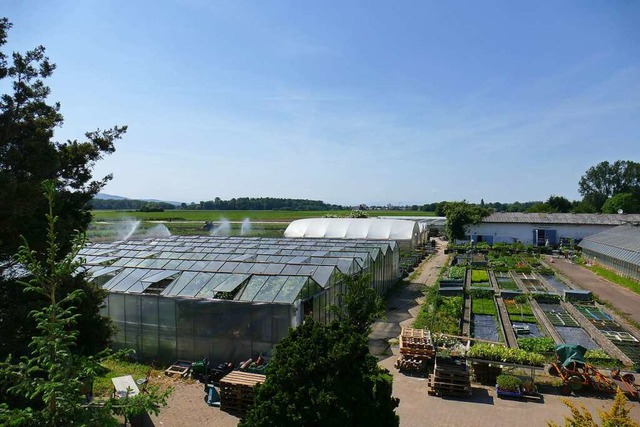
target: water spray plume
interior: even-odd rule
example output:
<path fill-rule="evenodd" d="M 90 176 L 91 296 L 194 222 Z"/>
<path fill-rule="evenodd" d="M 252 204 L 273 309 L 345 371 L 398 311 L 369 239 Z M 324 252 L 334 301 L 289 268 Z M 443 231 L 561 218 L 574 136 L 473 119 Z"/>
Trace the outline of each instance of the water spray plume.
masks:
<path fill-rule="evenodd" d="M 242 223 L 240 233 L 241 236 L 244 236 L 250 233 L 252 228 L 252 225 L 249 218 L 245 218 Z"/>

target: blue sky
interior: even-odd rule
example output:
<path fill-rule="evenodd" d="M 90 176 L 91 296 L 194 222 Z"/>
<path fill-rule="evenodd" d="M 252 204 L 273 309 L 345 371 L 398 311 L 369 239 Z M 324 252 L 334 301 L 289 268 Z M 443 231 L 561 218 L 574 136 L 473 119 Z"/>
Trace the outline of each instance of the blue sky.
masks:
<path fill-rule="evenodd" d="M 554 194 L 577 200 L 578 180 L 587 168 L 604 160 L 640 160 L 640 1 L 385 1 L 64 1 L 4 0 L 2 13 L 14 23 L 6 49 L 23 51 L 41 43 L 58 67 L 50 81 L 51 100 L 60 101 L 66 124 L 55 133 L 58 140 L 79 139 L 87 131 L 126 123 L 130 130 L 115 152 L 96 165 L 96 176 L 115 175 L 103 192 L 130 197 L 185 201 L 267 196 L 318 199 L 333 203 L 424 203 L 445 200 L 493 201 L 540 200 Z"/>

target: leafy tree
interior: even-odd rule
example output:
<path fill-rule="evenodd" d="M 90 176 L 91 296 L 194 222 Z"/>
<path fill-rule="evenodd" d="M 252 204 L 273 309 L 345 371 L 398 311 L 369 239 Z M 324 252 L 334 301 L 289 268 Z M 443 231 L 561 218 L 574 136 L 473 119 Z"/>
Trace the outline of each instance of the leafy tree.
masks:
<path fill-rule="evenodd" d="M 467 226 L 471 224 L 478 224 L 485 216 L 489 215 L 491 211 L 487 208 L 485 208 L 462 201 L 463 202 L 446 202 L 444 209 L 447 219 L 445 229 L 447 236 L 450 240 L 457 239 L 464 239 L 467 232 Z"/>
<path fill-rule="evenodd" d="M 38 255 L 47 247 L 45 214 L 48 210 L 47 200 L 41 194 L 41 183 L 49 179 L 56 188 L 56 202 L 53 213 L 57 217 L 59 256 L 61 260 L 72 247 L 71 236 L 74 230 L 85 231 L 91 219 L 89 202 L 112 176 L 92 181 L 92 167 L 104 155 L 114 152 L 114 142 L 125 133 L 127 127 L 117 127 L 85 133 L 86 141 L 57 142 L 53 140 L 54 129 L 64 124 L 59 103 L 47 103 L 50 90 L 43 81 L 51 76 L 56 67 L 45 55 L 45 47 L 39 46 L 23 54 L 15 51 L 10 58 L 0 49 L 0 81 L 13 90 L 0 96 L 0 201 L 0 265 L 0 324 L 16 326 L 0 328 L 0 357 L 6 356 L 8 348 L 15 354 L 23 350 L 34 332 L 35 322 L 26 320 L 25 312 L 43 307 L 43 297 L 27 299 L 7 272 L 15 269 L 15 263 L 7 262 L 16 252 L 22 241 L 20 236 L 24 236 Z M 78 302 L 78 311 L 82 314 L 79 340 L 83 345 L 75 350 L 88 350 L 104 346 L 105 338 L 110 334 L 108 323 L 97 314 L 104 297 L 100 290 L 85 283 L 81 277 L 69 277 L 57 288 L 61 298 L 83 286 L 83 295 Z M 11 24 L 7 18 L 0 18 L 0 48 L 5 45 Z"/>
<path fill-rule="evenodd" d="M 588 169 L 579 181 L 579 191 L 585 201 L 589 203 L 599 212 L 608 198 L 620 193 L 631 193 L 640 197 L 640 163 L 629 161 L 618 160 L 612 163 L 604 161 Z"/>
<path fill-rule="evenodd" d="M 373 322 L 384 315 L 385 308 L 383 299 L 380 297 L 375 289 L 370 286 L 371 280 L 370 275 L 342 275 L 340 279 L 345 283 L 346 292 L 342 299 L 342 306 L 336 306 L 332 307 L 333 312 L 337 313 L 338 321 L 345 323 L 350 323 L 356 331 L 368 335 L 369 329 Z"/>
<path fill-rule="evenodd" d="M 58 243 L 56 228 L 58 218 L 53 215 L 54 185 L 48 181 L 46 188 L 49 211 L 46 217 L 48 225 L 46 240 L 47 247 L 42 255 L 33 251 L 26 242 L 19 250 L 17 259 L 29 273 L 30 279 L 22 284 L 26 293 L 30 295 L 39 295 L 49 302 L 44 308 L 35 310 L 30 313 L 37 323 L 37 333 L 32 337 L 29 346 L 31 352 L 29 356 L 23 356 L 18 364 L 13 364 L 10 357 L 0 367 L 0 424 L 18 426 L 118 425 L 111 412 L 133 415 L 148 411 L 157 412 L 161 404 L 165 404 L 169 392 L 159 393 L 153 388 L 148 394 L 120 401 L 110 400 L 98 405 L 89 405 L 84 389 L 91 386 L 100 366 L 94 358 L 76 355 L 72 350 L 78 339 L 77 322 L 79 315 L 73 304 L 80 299 L 82 292 L 79 288 L 59 298 L 58 289 L 81 268 L 82 264 L 77 255 L 85 243 L 82 237 L 73 238 L 70 252 L 60 259 L 61 247 Z"/>
<path fill-rule="evenodd" d="M 634 194 L 630 193 L 620 193 L 613 196 L 607 200 L 604 204 L 602 208 L 602 212 L 611 214 L 616 213 L 621 209 L 625 213 L 640 213 L 640 198 Z"/>
<path fill-rule="evenodd" d="M 392 377 L 388 371 L 378 367 L 375 357 L 369 353 L 366 335 L 359 332 L 347 323 L 333 322 L 327 326 L 318 323 L 308 318 L 304 324 L 294 330 L 276 346 L 275 353 L 267 369 L 266 382 L 258 388 L 254 405 L 239 426 L 297 426 L 387 426 L 399 426 L 399 419 L 394 410 L 398 405 L 398 400 L 392 397 Z"/>
<path fill-rule="evenodd" d="M 581 404 L 577 406 L 567 399 L 563 399 L 563 403 L 571 409 L 571 417 L 565 417 L 565 421 L 562 427 L 635 427 L 639 427 L 639 424 L 631 418 L 630 412 L 630 408 L 626 406 L 627 399 L 622 391 L 618 387 L 614 401 L 611 407 L 608 411 L 598 410 L 602 423 L 598 424 L 593 418 L 592 414 Z M 554 422 L 548 422 L 548 427 L 561 427 Z"/>
<path fill-rule="evenodd" d="M 546 204 L 550 206 L 553 212 L 560 213 L 566 213 L 571 212 L 572 208 L 572 203 L 566 198 L 561 196 L 551 195 L 547 201 Z"/>

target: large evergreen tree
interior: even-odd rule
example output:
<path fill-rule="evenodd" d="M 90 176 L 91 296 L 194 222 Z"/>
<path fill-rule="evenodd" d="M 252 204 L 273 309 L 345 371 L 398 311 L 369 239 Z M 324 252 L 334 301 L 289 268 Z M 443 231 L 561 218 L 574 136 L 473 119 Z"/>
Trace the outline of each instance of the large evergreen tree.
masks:
<path fill-rule="evenodd" d="M 253 427 L 264 426 L 280 427 L 319 426 L 325 427 L 366 426 L 398 426 L 400 420 L 394 411 L 399 401 L 391 397 L 392 387 L 392 378 L 388 371 L 378 367 L 375 357 L 369 353 L 366 336 L 357 330 L 349 323 L 334 322 L 326 326 L 307 318 L 304 324 L 291 331 L 289 335 L 277 345 L 275 354 L 269 365 L 265 383 L 259 387 L 254 405 L 240 425 Z"/>
<path fill-rule="evenodd" d="M 43 81 L 55 71 L 55 65 L 48 60 L 43 45 L 24 53 L 14 52 L 8 56 L 3 50 L 11 24 L 7 18 L 0 18 L 0 80 L 12 90 L 0 96 L 0 325 L 0 358 L 9 352 L 24 354 L 29 337 L 33 335 L 35 324 L 27 321 L 26 313 L 45 304 L 41 298 L 26 298 L 17 284 L 14 275 L 16 264 L 10 260 L 22 242 L 21 236 L 27 239 L 36 253 L 42 253 L 46 245 L 46 221 L 47 203 L 42 194 L 41 183 L 46 180 L 52 182 L 56 190 L 55 214 L 58 218 L 58 234 L 59 256 L 64 257 L 71 247 L 71 237 L 73 230 L 84 231 L 88 227 L 91 217 L 89 202 L 111 177 L 93 180 L 92 171 L 95 162 L 114 151 L 114 142 L 125 133 L 127 127 L 117 127 L 85 133 L 85 141 L 54 141 L 54 129 L 64 124 L 59 103 L 47 102 L 50 90 Z M 81 276 L 69 277 L 59 288 L 60 298 L 80 287 L 84 296 L 77 308 L 81 314 L 79 342 L 82 350 L 92 351 L 104 344 L 109 334 L 108 323 L 97 314 L 104 297 L 100 290 L 86 283 Z"/>

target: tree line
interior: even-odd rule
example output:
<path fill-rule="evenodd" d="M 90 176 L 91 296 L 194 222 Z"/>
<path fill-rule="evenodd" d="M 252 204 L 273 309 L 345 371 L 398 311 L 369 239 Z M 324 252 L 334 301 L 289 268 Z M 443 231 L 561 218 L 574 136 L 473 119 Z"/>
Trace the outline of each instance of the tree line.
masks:
<path fill-rule="evenodd" d="M 229 200 L 223 200 L 217 197 L 214 200 L 204 201 L 197 203 L 182 203 L 179 208 L 189 210 L 282 210 L 305 211 L 344 210 L 350 208 L 345 206 L 324 203 L 323 201 L 317 200 L 278 198 L 265 197 L 257 198 L 250 198 L 246 197 L 238 198 L 233 198 Z"/>

